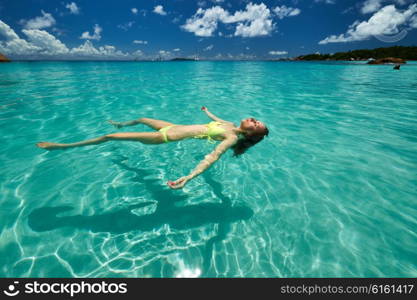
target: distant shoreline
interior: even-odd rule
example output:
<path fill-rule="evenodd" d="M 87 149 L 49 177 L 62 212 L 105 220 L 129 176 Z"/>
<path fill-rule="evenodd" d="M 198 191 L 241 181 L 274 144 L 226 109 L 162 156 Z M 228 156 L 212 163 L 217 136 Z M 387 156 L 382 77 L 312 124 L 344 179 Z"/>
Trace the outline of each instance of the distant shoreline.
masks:
<path fill-rule="evenodd" d="M 354 50 L 346 52 L 340 52 L 328 54 L 321 54 L 319 53 L 303 55 L 296 57 L 295 60 L 302 61 L 361 61 L 365 60 L 365 61 L 381 59 L 389 57 L 392 58 L 402 59 L 408 61 L 417 60 L 417 46 L 395 46 L 391 47 L 380 48 L 370 49 L 364 49 Z"/>
<path fill-rule="evenodd" d="M 328 61 L 333 62 L 348 62 L 346 61 L 359 62 L 380 59 L 390 57 L 403 59 L 407 61 L 417 61 L 417 46 L 394 46 L 385 48 L 365 49 L 353 50 L 346 52 L 341 52 L 326 54 L 320 54 L 320 53 L 301 55 L 296 57 L 288 57 L 276 58 L 266 57 L 255 59 L 211 59 L 199 58 L 198 56 L 190 57 L 175 57 L 167 59 L 160 57 L 145 59 L 136 58 L 122 59 L 105 59 L 85 58 L 63 59 L 55 58 L 39 59 L 23 58 L 11 59 L 11 62 L 56 62 L 60 61 L 65 62 L 205 62 L 209 61 L 224 62 L 288 62 L 311 61 L 319 61 L 324 62 Z"/>
<path fill-rule="evenodd" d="M 349 60 L 312 60 L 271 60 L 267 59 L 251 60 L 204 60 L 195 60 L 185 61 L 187 60 L 182 61 L 162 60 L 158 61 L 150 60 L 139 60 L 141 61 L 135 60 L 13 60 L 8 63 L 13 63 L 13 62 L 17 63 L 24 62 L 34 63 L 41 62 L 72 62 L 76 63 L 89 62 L 112 62 L 135 63 L 187 63 L 210 62 L 259 62 L 282 63 L 295 63 L 318 62 L 325 63 L 344 62 L 353 64 L 356 62 L 365 62 L 369 61 L 365 59 L 351 61 Z M 407 61 L 417 61 L 417 59 L 407 59 Z"/>

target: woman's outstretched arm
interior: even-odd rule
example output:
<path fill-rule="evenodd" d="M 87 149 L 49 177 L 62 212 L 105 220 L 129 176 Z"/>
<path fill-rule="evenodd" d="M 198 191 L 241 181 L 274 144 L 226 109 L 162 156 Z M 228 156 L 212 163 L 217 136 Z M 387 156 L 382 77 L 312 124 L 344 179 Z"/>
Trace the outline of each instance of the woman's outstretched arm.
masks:
<path fill-rule="evenodd" d="M 206 170 L 215 162 L 220 158 L 223 153 L 224 153 L 237 142 L 238 138 L 236 137 L 229 137 L 221 142 L 211 153 L 205 156 L 205 157 L 189 175 L 182 177 L 177 180 L 173 182 L 168 180 L 168 185 L 173 189 L 178 189 L 184 187 L 187 182 L 192 179 L 196 177 L 202 173 Z"/>
<path fill-rule="evenodd" d="M 206 113 L 209 118 L 215 121 L 225 123 L 233 123 L 225 120 L 223 120 L 219 118 L 213 114 L 204 106 L 200 109 L 202 110 Z"/>

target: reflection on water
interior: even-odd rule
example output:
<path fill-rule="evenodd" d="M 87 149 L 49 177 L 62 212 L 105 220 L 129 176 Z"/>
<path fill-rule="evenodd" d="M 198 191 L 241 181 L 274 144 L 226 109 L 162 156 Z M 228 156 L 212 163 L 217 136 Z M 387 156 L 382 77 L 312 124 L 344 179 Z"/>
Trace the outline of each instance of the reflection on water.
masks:
<path fill-rule="evenodd" d="M 185 230 L 210 224 L 218 224 L 217 234 L 208 240 L 202 253 L 203 257 L 202 276 L 215 276 L 208 273 L 213 255 L 213 245 L 225 238 L 230 229 L 230 224 L 251 218 L 254 212 L 249 208 L 244 206 L 231 206 L 231 200 L 222 194 L 222 187 L 220 183 L 211 178 L 208 173 L 204 173 L 204 178 L 213 189 L 214 194 L 223 202 L 219 203 L 205 203 L 180 207 L 174 206 L 177 201 L 185 200 L 186 196 L 180 195 L 175 195 L 169 190 L 161 188 L 158 180 L 144 178 L 152 174 L 149 170 L 131 167 L 124 162 L 128 158 L 122 156 L 112 161 L 118 166 L 135 174 L 130 180 L 143 183 L 151 191 L 154 198 L 147 200 L 154 200 L 158 204 L 156 209 L 152 214 L 137 215 L 134 210 L 155 204 L 155 202 L 146 202 L 129 206 L 125 208 L 105 213 L 88 216 L 79 215 L 59 216 L 59 214 L 70 212 L 73 208 L 68 206 L 37 208 L 28 215 L 28 223 L 31 229 L 38 232 L 47 231 L 67 227 L 96 232 L 108 232 L 118 234 L 137 230 L 142 231 L 151 231 L 159 228 L 164 225 L 169 225 L 171 229 Z"/>

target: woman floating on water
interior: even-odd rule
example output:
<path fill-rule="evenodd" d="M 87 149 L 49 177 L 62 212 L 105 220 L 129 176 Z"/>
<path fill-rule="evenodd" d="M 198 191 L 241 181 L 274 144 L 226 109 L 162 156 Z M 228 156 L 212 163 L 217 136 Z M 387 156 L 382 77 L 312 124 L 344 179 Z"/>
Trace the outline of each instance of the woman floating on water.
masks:
<path fill-rule="evenodd" d="M 83 146 L 100 144 L 109 141 L 125 140 L 130 141 L 137 141 L 146 144 L 161 144 L 174 141 L 179 141 L 188 138 L 194 138 L 207 139 L 210 141 L 222 141 L 219 145 L 199 163 L 195 169 L 187 176 L 182 177 L 175 181 L 168 181 L 168 185 L 173 189 L 178 189 L 183 187 L 187 182 L 200 174 L 210 167 L 224 153 L 231 147 L 234 151 L 234 155 L 237 156 L 242 154 L 250 147 L 261 141 L 269 132 L 266 126 L 261 122 L 253 118 L 249 118 L 242 120 L 240 126 L 236 127 L 232 122 L 226 121 L 219 118 L 212 114 L 206 107 L 200 108 L 214 121 L 203 125 L 198 124 L 194 125 L 178 125 L 164 121 L 146 118 L 142 118 L 126 122 L 115 122 L 110 120 L 109 122 L 117 128 L 139 124 L 144 124 L 158 131 L 159 132 L 128 132 L 109 134 L 96 138 L 84 141 L 74 143 L 64 144 L 45 142 L 36 143 L 38 147 L 49 150 L 64 149 Z"/>

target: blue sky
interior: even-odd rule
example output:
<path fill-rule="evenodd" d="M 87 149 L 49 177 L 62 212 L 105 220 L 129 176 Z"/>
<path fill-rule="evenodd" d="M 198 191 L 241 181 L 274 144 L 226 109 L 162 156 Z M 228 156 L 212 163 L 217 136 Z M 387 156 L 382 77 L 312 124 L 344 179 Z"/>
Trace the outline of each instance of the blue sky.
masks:
<path fill-rule="evenodd" d="M 0 0 L 0 51 L 12 58 L 55 59 L 111 59 L 154 58 L 160 56 L 164 58 L 197 56 L 209 59 L 256 59 L 290 57 L 311 53 L 331 53 L 366 48 L 387 47 L 395 45 L 417 45 L 417 1 L 407 0 L 264 0 L 259 1 L 231 0 L 103 0 L 99 1 L 91 0 L 58 1 L 42 0 Z"/>

